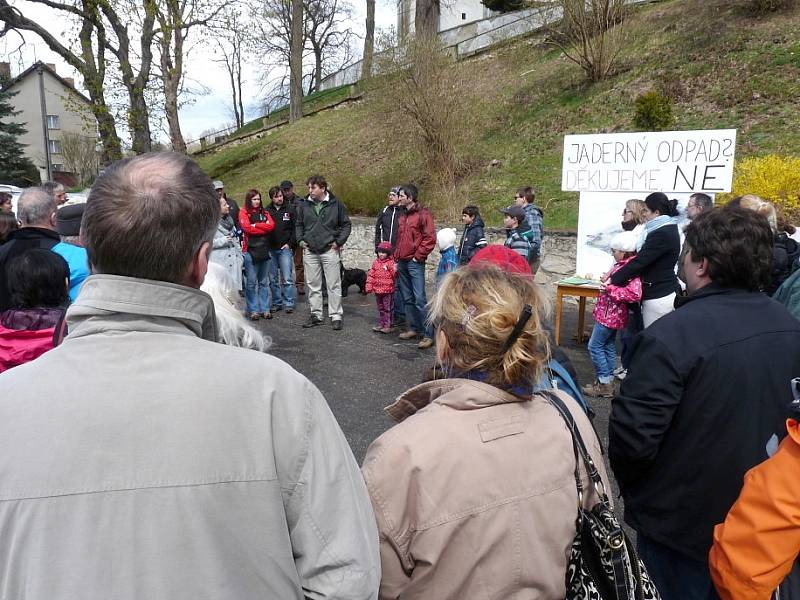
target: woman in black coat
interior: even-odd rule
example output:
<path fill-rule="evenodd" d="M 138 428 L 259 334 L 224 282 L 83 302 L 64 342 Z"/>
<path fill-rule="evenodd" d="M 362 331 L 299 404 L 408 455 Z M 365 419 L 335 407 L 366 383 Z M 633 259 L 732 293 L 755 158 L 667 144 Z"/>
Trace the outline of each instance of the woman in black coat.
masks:
<path fill-rule="evenodd" d="M 676 219 L 677 213 L 677 200 L 669 200 L 665 194 L 656 191 L 645 198 L 646 209 L 644 213 L 645 227 L 637 247 L 637 255 L 623 267 L 614 273 L 610 280 L 613 285 L 624 286 L 632 277 L 641 276 L 643 287 L 642 312 L 643 323 L 645 328 L 662 316 L 673 310 L 675 296 L 680 288 L 675 272 L 675 268 L 680 252 L 680 238 Z"/>

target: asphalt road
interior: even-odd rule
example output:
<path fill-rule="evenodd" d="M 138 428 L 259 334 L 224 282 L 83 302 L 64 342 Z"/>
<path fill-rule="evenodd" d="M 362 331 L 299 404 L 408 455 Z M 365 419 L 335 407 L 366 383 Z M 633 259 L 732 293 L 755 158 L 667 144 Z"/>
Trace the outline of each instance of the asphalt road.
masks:
<path fill-rule="evenodd" d="M 258 322 L 259 329 L 272 337 L 273 343 L 270 353 L 284 360 L 318 386 L 328 401 L 360 464 L 370 443 L 393 424 L 382 410 L 404 391 L 422 381 L 424 372 L 434 364 L 435 349 L 418 350 L 415 342 L 400 341 L 395 334 L 379 334 L 371 331 L 377 315 L 374 297 L 359 295 L 353 286 L 353 292 L 343 300 L 344 312 L 343 331 L 333 331 L 329 323 L 307 330 L 300 326 L 308 317 L 308 306 L 303 295 L 292 316 L 280 312 L 271 320 Z M 570 304 L 565 304 L 562 326 L 562 347 L 576 366 L 581 384 L 593 380 L 593 370 L 584 344 L 579 347 L 574 339 L 577 325 L 577 308 Z M 592 404 L 597 414 L 594 425 L 606 446 L 610 400 L 595 399 Z M 587 328 L 592 327 L 589 314 Z"/>

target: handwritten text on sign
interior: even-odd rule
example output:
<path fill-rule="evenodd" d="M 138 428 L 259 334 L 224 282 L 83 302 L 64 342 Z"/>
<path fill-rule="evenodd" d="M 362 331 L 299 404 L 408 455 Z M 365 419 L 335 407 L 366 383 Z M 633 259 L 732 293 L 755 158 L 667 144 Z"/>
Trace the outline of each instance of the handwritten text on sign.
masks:
<path fill-rule="evenodd" d="M 725 192 L 731 190 L 736 138 L 736 130 L 700 130 L 700 131 L 654 132 L 565 136 L 562 172 L 562 190 L 567 191 L 594 192 L 655 192 Z"/>

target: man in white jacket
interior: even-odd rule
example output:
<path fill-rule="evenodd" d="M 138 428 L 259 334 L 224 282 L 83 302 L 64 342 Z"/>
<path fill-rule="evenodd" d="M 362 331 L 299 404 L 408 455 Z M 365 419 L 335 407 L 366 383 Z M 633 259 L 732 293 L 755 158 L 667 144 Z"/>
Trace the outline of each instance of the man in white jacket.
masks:
<path fill-rule="evenodd" d="M 210 243 L 221 214 L 212 183 L 188 157 L 172 153 L 143 155 L 117 163 L 105 170 L 93 187 L 83 219 L 83 236 L 94 271 L 68 314 L 69 335 L 63 344 L 38 360 L 0 374 L 0 598 L 114 600 L 376 598 L 380 576 L 377 532 L 369 498 L 352 453 L 323 396 L 312 383 L 275 357 L 218 343 L 211 297 L 198 290 L 206 272 Z"/>

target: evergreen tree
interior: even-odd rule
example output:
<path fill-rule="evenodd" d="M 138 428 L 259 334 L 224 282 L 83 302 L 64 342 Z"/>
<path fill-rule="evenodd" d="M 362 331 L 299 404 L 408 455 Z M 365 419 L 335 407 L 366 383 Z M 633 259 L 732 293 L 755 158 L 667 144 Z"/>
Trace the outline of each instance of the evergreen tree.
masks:
<path fill-rule="evenodd" d="M 23 147 L 17 139 L 27 131 L 23 125 L 13 122 L 13 118 L 21 112 L 15 111 L 11 103 L 11 98 L 18 92 L 12 92 L 7 89 L 0 89 L 0 182 L 22 186 L 35 185 L 40 182 L 39 172 L 35 165 L 24 155 Z"/>

